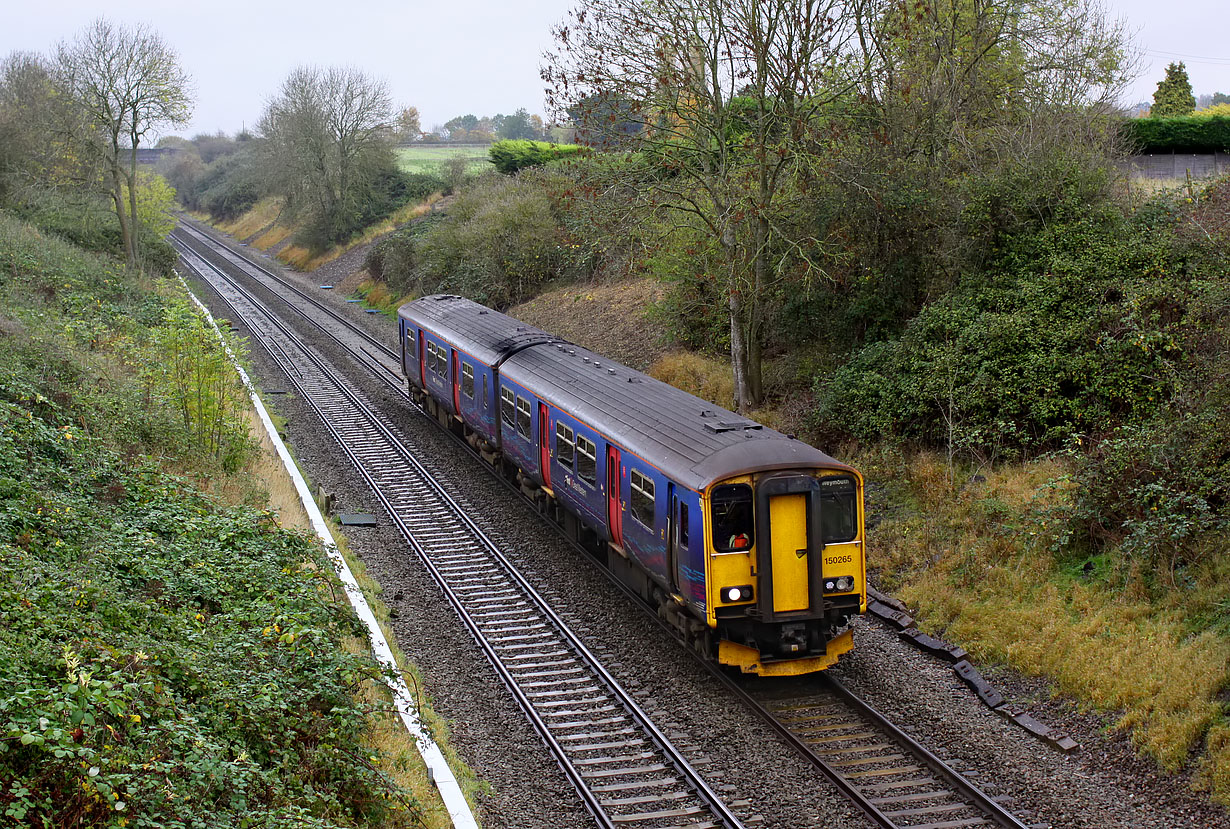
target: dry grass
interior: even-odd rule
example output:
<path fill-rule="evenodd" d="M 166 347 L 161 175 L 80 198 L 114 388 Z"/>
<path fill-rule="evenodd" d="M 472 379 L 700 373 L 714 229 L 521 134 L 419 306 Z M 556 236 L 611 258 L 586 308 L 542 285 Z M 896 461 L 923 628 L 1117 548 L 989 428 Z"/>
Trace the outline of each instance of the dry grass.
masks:
<path fill-rule="evenodd" d="M 662 356 L 651 365 L 647 373 L 659 380 L 728 409 L 734 405 L 734 393 L 733 376 L 728 362 L 706 357 L 692 352 L 672 351 Z"/>
<path fill-rule="evenodd" d="M 1119 712 L 1118 728 L 1129 729 L 1136 744 L 1168 771 L 1181 770 L 1196 751 L 1199 778 L 1219 802 L 1230 803 L 1230 731 L 1221 720 L 1220 692 L 1230 685 L 1230 639 L 1213 631 L 1192 633 L 1188 611 L 1181 600 L 1168 607 L 1062 570 L 1050 554 L 1043 507 L 1064 501 L 1065 488 L 1048 484 L 1064 471 L 1049 460 L 982 471 L 986 482 L 972 482 L 953 471 L 939 455 L 923 453 L 907 458 L 864 457 L 858 461 L 874 477 L 894 480 L 911 508 L 895 511 L 870 533 L 871 551 L 905 600 L 919 609 L 926 628 L 942 631 L 983 660 L 1005 664 L 1024 673 L 1049 678 L 1059 692 L 1103 710 Z"/>
<path fill-rule="evenodd" d="M 316 253 L 296 245 L 289 245 L 276 255 L 279 260 L 302 272 L 310 272 L 329 262 L 333 261 L 354 248 L 371 242 L 402 225 L 431 211 L 432 207 L 442 196 L 438 192 L 428 197 L 425 201 L 404 206 L 379 223 L 368 227 L 362 235 L 354 238 L 344 244 Z"/>
<path fill-rule="evenodd" d="M 217 227 L 227 233 L 239 239 L 245 239 L 273 225 L 278 219 L 285 203 L 281 198 L 271 197 L 260 200 L 248 211 L 234 221 L 219 223 Z"/>
<path fill-rule="evenodd" d="M 291 235 L 294 229 L 288 226 L 275 224 L 253 240 L 252 245 L 258 249 L 263 251 L 267 251 L 279 244 Z"/>

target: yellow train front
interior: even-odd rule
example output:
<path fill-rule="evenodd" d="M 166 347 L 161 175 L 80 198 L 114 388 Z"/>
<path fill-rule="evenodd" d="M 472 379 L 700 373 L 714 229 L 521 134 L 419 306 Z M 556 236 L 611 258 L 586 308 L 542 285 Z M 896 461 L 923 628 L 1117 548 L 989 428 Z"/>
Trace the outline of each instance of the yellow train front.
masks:
<path fill-rule="evenodd" d="M 850 617 L 867 610 L 861 477 L 853 468 L 835 467 L 763 472 L 737 476 L 714 484 L 703 493 L 706 533 L 707 624 L 715 633 L 717 661 L 751 673 L 776 676 L 800 674 L 825 669 L 853 647 L 852 634 L 846 627 Z"/>

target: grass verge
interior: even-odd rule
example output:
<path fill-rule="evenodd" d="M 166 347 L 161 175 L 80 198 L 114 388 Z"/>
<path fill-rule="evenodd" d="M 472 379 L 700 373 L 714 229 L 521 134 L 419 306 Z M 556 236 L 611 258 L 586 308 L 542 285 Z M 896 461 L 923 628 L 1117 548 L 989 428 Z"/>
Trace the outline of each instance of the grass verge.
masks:
<path fill-rule="evenodd" d="M 1230 804 L 1230 730 L 1224 691 L 1230 687 L 1230 631 L 1200 625 L 1194 606 L 1230 607 L 1230 584 L 1222 556 L 1213 556 L 1189 586 L 1169 599 L 1150 600 L 1127 585 L 1109 581 L 1099 561 L 1067 562 L 1052 553 L 1060 526 L 1052 518 L 1070 495 L 1063 465 L 1054 459 L 975 470 L 949 464 L 941 454 L 923 452 L 907 455 L 883 450 L 863 452 L 850 459 L 873 480 L 888 481 L 888 516 L 869 532 L 869 547 L 887 585 L 920 612 L 920 625 L 960 643 L 983 662 L 1003 664 L 1025 674 L 1048 678 L 1057 692 L 1115 716 L 1116 728 L 1128 730 L 1137 746 L 1169 772 L 1190 768 L 1198 785 L 1208 789 L 1217 803 Z"/>

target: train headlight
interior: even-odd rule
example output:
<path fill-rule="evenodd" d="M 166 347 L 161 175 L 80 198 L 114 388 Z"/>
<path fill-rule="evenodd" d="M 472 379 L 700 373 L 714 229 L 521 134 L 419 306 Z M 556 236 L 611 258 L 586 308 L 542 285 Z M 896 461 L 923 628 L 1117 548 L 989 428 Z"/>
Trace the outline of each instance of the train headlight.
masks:
<path fill-rule="evenodd" d="M 728 603 L 750 601 L 753 597 L 753 589 L 751 585 L 742 585 L 744 586 L 725 587 L 721 589 L 719 594 L 721 602 Z"/>
<path fill-rule="evenodd" d="M 824 589 L 826 593 L 842 593 L 851 591 L 854 586 L 854 577 L 848 575 L 835 578 L 829 578 L 824 581 Z"/>

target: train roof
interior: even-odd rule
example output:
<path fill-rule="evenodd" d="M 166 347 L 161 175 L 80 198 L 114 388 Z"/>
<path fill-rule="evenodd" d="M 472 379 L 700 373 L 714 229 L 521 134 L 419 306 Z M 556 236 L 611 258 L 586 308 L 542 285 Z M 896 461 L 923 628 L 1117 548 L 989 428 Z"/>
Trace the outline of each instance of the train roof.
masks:
<path fill-rule="evenodd" d="M 531 388 L 557 407 L 598 430 L 653 465 L 679 484 L 699 491 L 721 480 L 755 471 L 800 468 L 852 469 L 809 445 L 575 345 L 557 343 L 526 349 L 509 358 L 501 368 L 501 376 Z"/>
<path fill-rule="evenodd" d="M 399 309 L 399 317 L 426 327 L 489 366 L 497 365 L 509 355 L 537 343 L 555 343 L 564 341 L 542 330 L 459 296 L 440 294 L 423 297 L 404 304 Z"/>
<path fill-rule="evenodd" d="M 679 484 L 700 491 L 718 481 L 750 472 L 780 469 L 823 468 L 854 470 L 811 446 L 548 333 L 460 297 L 432 295 L 401 306 L 400 316 L 427 327 L 491 366 L 501 362 L 500 375 L 527 388 L 650 463 Z"/>

